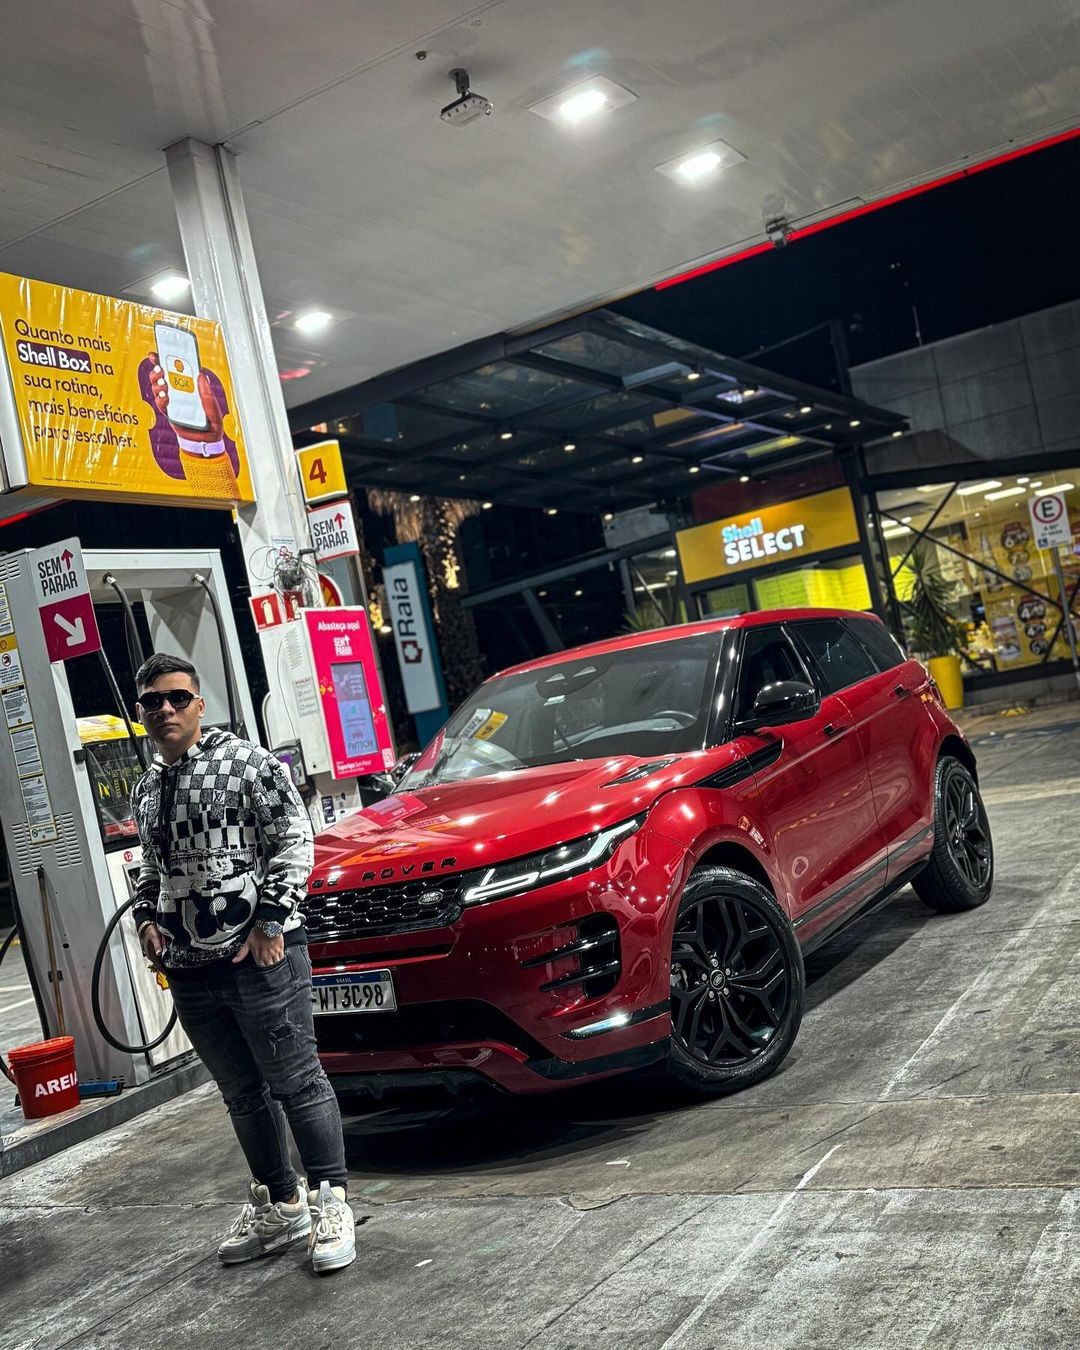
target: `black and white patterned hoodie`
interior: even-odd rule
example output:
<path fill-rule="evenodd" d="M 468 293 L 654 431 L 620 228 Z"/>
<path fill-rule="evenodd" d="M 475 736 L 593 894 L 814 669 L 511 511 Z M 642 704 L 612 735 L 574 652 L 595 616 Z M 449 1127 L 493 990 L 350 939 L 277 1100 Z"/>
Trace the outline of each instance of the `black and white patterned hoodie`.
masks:
<path fill-rule="evenodd" d="M 133 914 L 137 927 L 151 919 L 166 938 L 164 965 L 180 969 L 231 958 L 239 950 L 256 918 L 276 921 L 301 938 L 303 917 L 298 908 L 313 864 L 313 836 L 308 814 L 284 765 L 271 753 L 224 730 L 213 729 L 169 766 L 158 755 L 133 790 L 132 803 L 143 853 Z"/>

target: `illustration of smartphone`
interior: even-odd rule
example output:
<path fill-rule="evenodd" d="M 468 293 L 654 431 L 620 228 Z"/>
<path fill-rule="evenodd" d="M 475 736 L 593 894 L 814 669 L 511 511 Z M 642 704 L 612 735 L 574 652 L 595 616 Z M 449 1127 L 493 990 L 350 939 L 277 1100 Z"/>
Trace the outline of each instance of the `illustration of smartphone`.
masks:
<path fill-rule="evenodd" d="M 200 369 L 199 355 L 196 337 L 191 331 L 157 321 L 154 326 L 159 363 L 166 377 L 168 419 L 176 426 L 201 431 L 208 429 L 208 419 L 199 394 L 197 381 Z"/>

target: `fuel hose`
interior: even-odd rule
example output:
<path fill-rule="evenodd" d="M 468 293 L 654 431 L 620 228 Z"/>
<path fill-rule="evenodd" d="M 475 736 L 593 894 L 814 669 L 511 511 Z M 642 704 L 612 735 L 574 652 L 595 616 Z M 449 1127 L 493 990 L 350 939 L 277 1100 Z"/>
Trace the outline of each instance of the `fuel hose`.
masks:
<path fill-rule="evenodd" d="M 100 978 L 111 938 L 122 917 L 133 907 L 136 897 L 132 896 L 115 911 L 106 926 L 96 954 L 91 980 L 91 1007 L 94 1020 L 104 1039 L 113 1047 L 121 1052 L 133 1054 L 146 1053 L 160 1045 L 169 1037 L 177 1022 L 177 1014 L 174 1007 L 164 1029 L 154 1040 L 141 1044 L 127 1044 L 112 1034 L 105 1022 L 100 1001 Z"/>
<path fill-rule="evenodd" d="M 197 572 L 192 575 L 192 581 L 202 587 L 209 600 L 216 627 L 224 670 L 230 728 L 235 735 L 244 736 L 245 731 L 239 715 L 237 694 L 234 673 L 227 643 L 223 620 L 217 599 L 205 576 Z"/>

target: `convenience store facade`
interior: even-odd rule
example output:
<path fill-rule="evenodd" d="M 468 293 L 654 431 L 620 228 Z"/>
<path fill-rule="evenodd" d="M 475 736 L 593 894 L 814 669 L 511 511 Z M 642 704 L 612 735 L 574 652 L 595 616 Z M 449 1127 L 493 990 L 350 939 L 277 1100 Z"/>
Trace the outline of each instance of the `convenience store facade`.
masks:
<path fill-rule="evenodd" d="M 727 616 L 754 610 L 795 607 L 846 608 L 864 610 L 875 608 L 866 564 L 865 545 L 849 486 L 839 485 L 801 498 L 741 510 L 677 532 L 676 541 L 682 575 L 697 617 Z"/>

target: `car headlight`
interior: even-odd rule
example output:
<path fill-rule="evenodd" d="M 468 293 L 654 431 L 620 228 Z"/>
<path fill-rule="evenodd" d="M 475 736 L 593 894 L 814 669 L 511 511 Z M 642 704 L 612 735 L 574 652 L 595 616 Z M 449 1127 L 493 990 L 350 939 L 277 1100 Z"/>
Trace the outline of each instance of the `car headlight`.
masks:
<path fill-rule="evenodd" d="M 472 905 L 519 893 L 593 869 L 611 857 L 620 843 L 636 831 L 645 819 L 641 815 L 548 850 L 494 866 L 476 874 L 476 879 L 463 893 L 462 904 Z"/>

